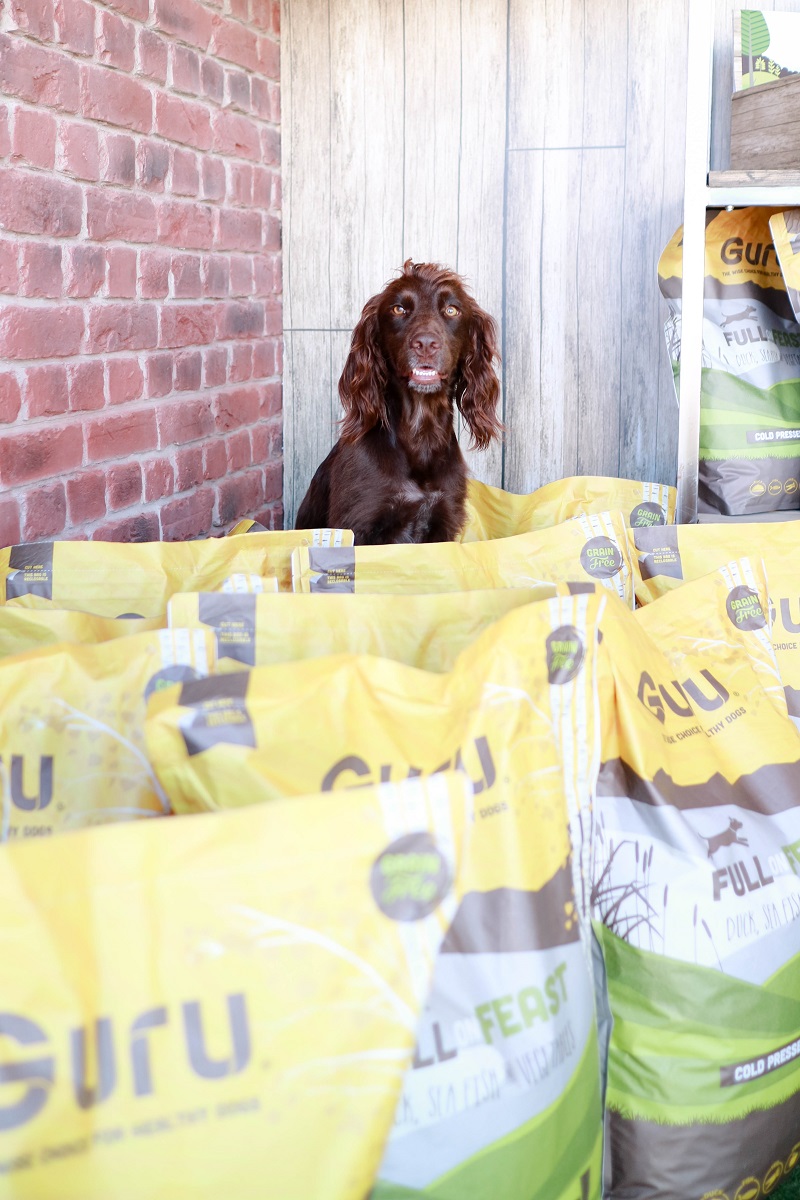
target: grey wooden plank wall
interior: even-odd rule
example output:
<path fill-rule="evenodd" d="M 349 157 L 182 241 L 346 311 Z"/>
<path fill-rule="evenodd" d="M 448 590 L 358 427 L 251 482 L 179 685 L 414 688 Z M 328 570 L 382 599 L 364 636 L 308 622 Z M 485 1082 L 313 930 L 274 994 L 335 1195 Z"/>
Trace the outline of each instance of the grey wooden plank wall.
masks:
<path fill-rule="evenodd" d="M 465 275 L 474 295 L 501 325 L 505 446 L 467 457 L 477 477 L 521 493 L 567 475 L 602 474 L 675 482 L 677 447 L 677 408 L 661 330 L 666 312 L 657 287 L 657 258 L 682 219 L 687 0 L 282 0 L 282 77 L 284 181 L 285 519 L 289 526 L 314 470 L 335 440 L 340 409 L 336 387 L 360 308 L 408 258 L 444 262 Z M 721 132 L 715 133 L 716 164 L 726 152 L 724 124 L 731 87 L 732 7 L 753 6 L 753 0 L 717 0 Z"/>

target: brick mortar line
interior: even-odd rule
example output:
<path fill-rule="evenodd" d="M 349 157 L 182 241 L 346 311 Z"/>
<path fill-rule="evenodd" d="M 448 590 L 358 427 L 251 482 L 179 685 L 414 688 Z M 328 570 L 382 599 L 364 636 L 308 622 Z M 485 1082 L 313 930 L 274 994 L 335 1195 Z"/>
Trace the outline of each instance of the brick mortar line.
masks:
<path fill-rule="evenodd" d="M 233 60 L 219 57 L 217 53 L 208 49 L 203 50 L 194 43 L 186 41 L 178 34 L 164 31 L 155 24 L 155 13 L 151 10 L 146 22 L 103 4 L 102 10 L 97 8 L 97 0 L 88 0 L 95 5 L 95 11 L 108 11 L 123 21 L 132 24 L 136 30 L 143 30 L 157 34 L 169 45 L 183 46 L 199 55 L 234 66 L 240 70 L 254 71 Z M 43 40 L 21 27 L 11 27 L 7 24 L 12 20 L 10 13 L 5 22 L 0 21 L 0 34 L 18 38 L 28 44 L 68 55 L 76 61 L 104 66 L 113 66 L 99 60 L 93 56 L 81 55 L 63 42 Z M 209 7 L 196 0 L 197 5 L 205 11 L 231 22 L 259 38 L 264 38 L 280 48 L 280 33 L 276 34 Z M 54 29 L 59 26 L 53 11 Z"/>

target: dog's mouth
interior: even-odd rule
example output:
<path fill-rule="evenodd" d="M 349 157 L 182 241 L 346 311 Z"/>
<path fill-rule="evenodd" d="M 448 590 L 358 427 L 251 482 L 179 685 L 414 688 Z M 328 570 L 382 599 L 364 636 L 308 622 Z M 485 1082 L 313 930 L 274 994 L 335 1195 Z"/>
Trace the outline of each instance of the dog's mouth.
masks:
<path fill-rule="evenodd" d="M 443 382 L 443 375 L 435 368 L 423 366 L 416 366 L 412 368 L 409 377 L 409 385 L 418 390 L 438 390 Z"/>

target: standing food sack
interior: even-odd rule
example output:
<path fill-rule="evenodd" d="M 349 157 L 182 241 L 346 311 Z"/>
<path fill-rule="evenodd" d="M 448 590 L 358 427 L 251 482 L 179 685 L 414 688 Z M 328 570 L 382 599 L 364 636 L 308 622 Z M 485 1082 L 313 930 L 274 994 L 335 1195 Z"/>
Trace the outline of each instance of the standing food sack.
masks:
<path fill-rule="evenodd" d="M 603 712 L 612 716 L 598 782 L 592 904 L 604 961 L 613 1027 L 610 1038 L 606 1100 L 606 1200 L 694 1200 L 767 1196 L 800 1158 L 800 737 L 785 713 L 769 641 L 769 609 L 763 572 L 745 559 L 686 586 L 632 615 L 610 605 L 602 622 L 602 647 L 614 682 L 615 705 L 604 695 Z"/>
<path fill-rule="evenodd" d="M 291 553 L 294 548 L 313 540 L 313 531 L 282 531 L 182 542 L 125 543 L 64 541 L 32 543 L 0 549 L 0 603 L 32 607 L 80 610 L 104 617 L 134 617 L 157 618 L 165 616 L 169 596 L 178 591 L 255 590 L 251 576 L 267 580 L 277 578 L 284 590 L 291 590 Z M 340 531 L 339 545 L 352 545 L 352 532 Z M 264 583 L 265 591 L 274 584 Z"/>
<path fill-rule="evenodd" d="M 800 524 L 792 520 L 778 522 L 745 522 L 732 525 L 680 525 L 668 530 L 631 530 L 630 534 L 637 576 L 636 587 L 637 601 L 644 604 L 740 555 L 746 554 L 753 559 L 763 558 L 767 574 L 773 624 L 773 644 L 783 683 L 790 717 L 800 726 Z"/>
<path fill-rule="evenodd" d="M 0 660 L 0 841 L 49 834 L 85 825 L 162 815 L 170 810 L 164 793 L 145 752 L 143 723 L 147 700 L 154 692 L 178 681 L 199 680 L 215 667 L 215 644 L 211 631 L 174 629 L 140 633 L 94 646 L 62 644 Z"/>
<path fill-rule="evenodd" d="M 716 211 L 706 227 L 702 382 L 698 511 L 738 515 L 800 508 L 800 326 L 791 306 L 770 233 L 769 219 L 775 210 L 755 207 Z M 680 368 L 682 270 L 682 226 L 667 245 L 659 261 L 659 285 L 670 309 L 667 339 L 677 388 Z"/>
<path fill-rule="evenodd" d="M 458 903 L 469 791 L 464 775 L 451 774 L 347 793 L 333 805 L 328 797 L 299 798 L 196 819 L 81 831 L 68 838 L 0 848 L 0 955 L 2 1098 L 0 1102 L 0 1196 L 5 1200 L 130 1200 L 217 1199 L 364 1200 L 377 1172 L 404 1071 L 411 1060 L 418 1015 L 428 993 L 436 953 Z"/>
<path fill-rule="evenodd" d="M 548 528 L 578 516 L 618 510 L 622 512 L 627 523 L 634 527 L 658 525 L 675 522 L 676 489 L 660 484 L 597 476 L 582 476 L 563 479 L 542 487 L 529 494 L 517 495 L 483 483 L 473 478 L 469 479 L 466 504 L 467 522 L 460 540 L 465 542 L 503 538 L 539 529 Z"/>
<path fill-rule="evenodd" d="M 502 587 L 538 587 L 563 581 L 598 582 L 633 606 L 634 584 L 625 523 L 619 512 L 584 515 L 549 529 L 483 542 L 403 545 L 356 546 L 351 549 L 324 549 L 301 546 L 292 556 L 293 589 L 298 592 L 340 592 L 407 593 L 465 591 Z"/>
<path fill-rule="evenodd" d="M 169 623 L 178 627 L 206 627 L 215 631 L 218 658 L 222 664 L 236 662 L 253 667 L 342 653 L 369 654 L 392 659 L 429 671 L 451 671 L 459 654 L 491 624 L 514 609 L 557 594 L 569 595 L 568 584 L 545 585 L 535 588 L 501 588 L 484 591 L 402 595 L 296 593 L 291 595 L 226 597 L 205 593 L 180 593 L 170 598 L 168 611 Z"/>
<path fill-rule="evenodd" d="M 150 757 L 177 811 L 192 811 L 252 803 L 251 773 L 265 781 L 258 795 L 284 796 L 313 787 L 340 797 L 371 782 L 424 775 L 454 766 L 466 772 L 474 789 L 473 836 L 464 875 L 464 896 L 444 942 L 420 1030 L 413 1068 L 406 1076 L 393 1131 L 373 1195 L 378 1200 L 416 1195 L 465 1200 L 497 1194 L 506 1200 L 599 1198 L 601 1141 L 599 1066 L 590 966 L 581 931 L 584 880 L 572 855 L 568 819 L 579 829 L 597 770 L 599 722 L 595 684 L 597 618 L 607 598 L 601 590 L 521 607 L 500 619 L 459 656 L 451 673 L 437 676 L 385 659 L 342 656 L 253 669 L 152 697 L 145 728 Z"/>

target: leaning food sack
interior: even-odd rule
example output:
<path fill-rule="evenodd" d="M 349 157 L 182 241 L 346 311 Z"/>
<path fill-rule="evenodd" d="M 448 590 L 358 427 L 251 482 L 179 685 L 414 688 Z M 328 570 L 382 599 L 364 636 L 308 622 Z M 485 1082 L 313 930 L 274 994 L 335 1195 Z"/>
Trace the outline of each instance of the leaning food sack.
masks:
<path fill-rule="evenodd" d="M 459 653 L 494 622 L 515 608 L 558 594 L 569 595 L 569 584 L 546 584 L 536 588 L 499 588 L 485 591 L 437 593 L 414 595 L 283 594 L 275 596 L 223 596 L 205 593 L 179 593 L 171 598 L 168 608 L 169 623 L 178 627 L 203 627 L 213 630 L 221 663 L 237 662 L 247 666 L 260 666 L 343 653 L 378 655 L 430 671 L 450 671 Z"/>
<path fill-rule="evenodd" d="M 790 303 L 770 233 L 769 221 L 774 209 L 755 207 L 717 211 L 706 227 L 704 320 L 699 457 L 699 511 L 736 515 L 800 508 L 800 328 Z M 682 227 L 673 237 L 659 260 L 659 285 L 669 307 L 667 341 L 677 387 L 680 369 L 682 267 Z"/>
<path fill-rule="evenodd" d="M 467 773 L 474 790 L 474 832 L 464 876 L 464 895 L 437 962 L 432 994 L 421 1024 L 413 1068 L 407 1075 L 374 1197 L 378 1200 L 422 1194 L 452 1200 L 498 1195 L 508 1200 L 599 1198 L 601 1135 L 599 1067 L 590 970 L 580 925 L 584 889 L 575 896 L 567 814 L 579 828 L 596 772 L 599 749 L 594 673 L 597 617 L 607 599 L 600 589 L 525 606 L 504 616 L 462 652 L 450 674 L 431 674 L 382 658 L 342 656 L 253 669 L 152 697 L 146 725 L 149 754 L 176 809 L 186 811 L 252 803 L 251 773 L 265 780 L 259 795 L 283 796 L 313 788 L 331 794 L 332 807 L 354 787 L 457 767 Z"/>
<path fill-rule="evenodd" d="M 502 587 L 535 587 L 563 581 L 598 582 L 632 605 L 635 592 L 625 523 L 621 513 L 609 512 L 578 517 L 552 528 L 491 541 L 365 546 L 336 549 L 301 547 L 292 555 L 293 589 L 298 592 L 412 593 L 466 591 Z"/>
<path fill-rule="evenodd" d="M 773 623 L 773 645 L 784 686 L 789 715 L 800 726 L 800 523 L 790 520 L 755 523 L 679 525 L 668 529 L 630 530 L 631 547 L 635 557 L 637 602 L 646 605 L 656 598 L 744 553 L 753 559 L 763 558 L 766 567 Z"/>
<path fill-rule="evenodd" d="M 582 476 L 563 479 L 542 487 L 529 494 L 516 495 L 471 478 L 468 482 L 466 507 L 467 521 L 460 540 L 466 542 L 507 537 L 534 530 L 548 528 L 578 516 L 620 510 L 628 523 L 634 527 L 670 524 L 675 521 L 676 489 L 660 484 L 597 476 Z"/>
<path fill-rule="evenodd" d="M 454 774 L 351 792 L 336 800 L 315 796 L 189 820 L 82 831 L 68 838 L 0 848 L 0 977 L 3 1098 L 0 1110 L 0 1195 L 6 1200 L 170 1200 L 174 1198 L 256 1200 L 363 1200 L 375 1177 L 440 943 L 458 904 L 468 788 L 463 775 Z"/>
<path fill-rule="evenodd" d="M 29 543 L 0 550 L 0 603 L 35 607 L 80 610 L 100 616 L 157 618 L 165 615 L 169 596 L 178 591 L 259 591 L 257 580 L 264 579 L 263 590 L 271 590 L 275 578 L 284 590 L 291 590 L 291 552 L 297 546 L 313 543 L 314 531 L 280 531 L 183 542 L 120 543 L 93 541 L 68 541 Z M 340 545 L 352 545 L 352 532 L 341 531 Z"/>
<path fill-rule="evenodd" d="M 0 840 L 45 835 L 86 825 L 161 815 L 169 811 L 168 802 L 145 752 L 143 723 L 148 696 L 173 682 L 204 677 L 215 664 L 215 641 L 210 631 L 173 629 L 141 633 L 95 646 L 62 644 L 2 659 L 0 669 Z"/>
<path fill-rule="evenodd" d="M 705 1200 L 768 1196 L 800 1159 L 800 738 L 785 714 L 780 687 L 764 684 L 777 676 L 769 643 L 769 610 L 763 573 L 745 559 L 686 586 L 633 615 L 610 605 L 602 622 L 603 646 L 616 691 L 615 709 L 607 697 L 602 710 L 611 717 L 598 784 L 592 904 L 603 955 L 612 1018 L 606 1098 L 606 1200 Z"/>

